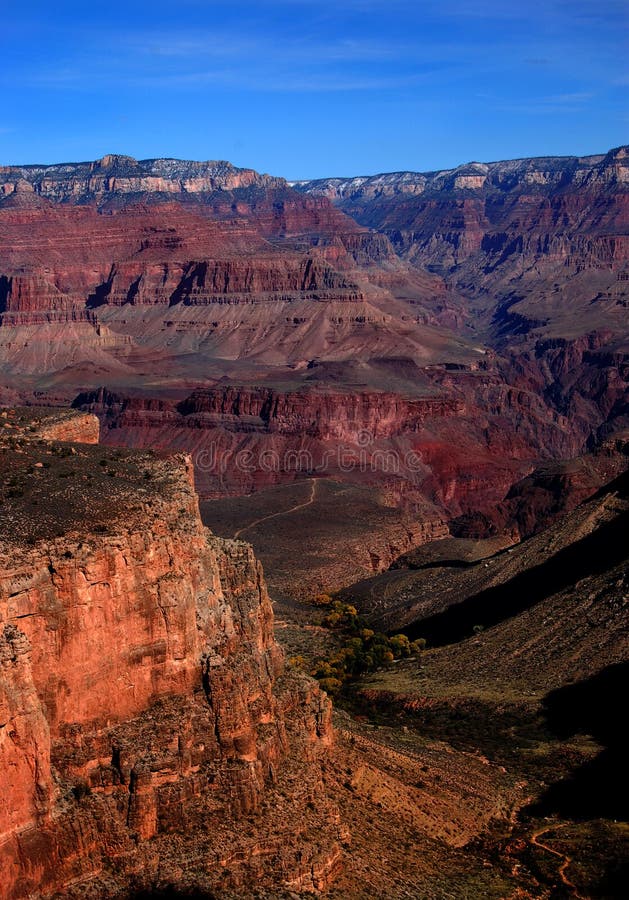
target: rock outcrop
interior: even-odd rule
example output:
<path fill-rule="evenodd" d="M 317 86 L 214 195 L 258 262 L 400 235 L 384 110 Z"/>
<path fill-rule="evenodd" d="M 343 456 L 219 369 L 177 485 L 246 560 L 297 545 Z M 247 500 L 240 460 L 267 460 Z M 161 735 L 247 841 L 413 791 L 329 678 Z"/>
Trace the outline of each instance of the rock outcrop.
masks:
<path fill-rule="evenodd" d="M 629 154 L 627 146 L 611 149 L 608 153 L 582 157 L 550 157 L 526 158 L 488 163 L 471 162 L 453 169 L 421 173 L 417 172 L 401 172 L 346 178 L 328 178 L 290 183 L 298 190 L 316 196 L 324 196 L 334 201 L 364 203 L 387 198 L 413 198 L 421 195 L 446 197 L 458 191 L 462 197 L 471 197 L 475 193 L 501 190 L 505 193 L 574 187 L 580 188 L 621 187 L 629 182 Z"/>
<path fill-rule="evenodd" d="M 322 767 L 332 742 L 330 703 L 316 685 L 301 675 L 284 673 L 282 654 L 273 637 L 273 615 L 261 568 L 248 544 L 214 538 L 201 525 L 189 458 L 122 452 L 47 439 L 53 424 L 34 416 L 28 426 L 19 412 L 8 412 L 0 454 L 4 487 L 1 507 L 3 565 L 0 574 L 0 754 L 6 803 L 0 816 L 0 892 L 4 897 L 43 896 L 59 891 L 72 897 L 74 884 L 112 897 L 135 886 L 175 883 L 202 889 L 244 889 L 253 879 L 311 889 L 323 888 L 340 863 L 339 817 L 322 789 Z M 237 823 L 251 814 L 261 817 L 255 840 Z M 87 416 L 64 421 L 70 435 L 85 428 Z"/>
<path fill-rule="evenodd" d="M 109 154 L 97 161 L 67 165 L 0 166 L 0 193 L 8 197 L 15 192 L 30 193 L 56 201 L 79 201 L 108 194 L 133 194 L 150 192 L 163 194 L 182 193 L 192 194 L 252 187 L 269 188 L 285 184 L 283 179 L 260 174 L 250 169 L 237 168 L 225 161 L 192 162 L 170 159 L 137 160 L 129 156 Z"/>
<path fill-rule="evenodd" d="M 100 425 L 97 417 L 88 413 L 82 414 L 75 409 L 31 406 L 21 408 L 9 407 L 0 411 L 0 439 L 14 438 L 18 440 L 26 436 L 29 440 L 56 441 L 86 444 L 98 444 L 100 437 Z"/>

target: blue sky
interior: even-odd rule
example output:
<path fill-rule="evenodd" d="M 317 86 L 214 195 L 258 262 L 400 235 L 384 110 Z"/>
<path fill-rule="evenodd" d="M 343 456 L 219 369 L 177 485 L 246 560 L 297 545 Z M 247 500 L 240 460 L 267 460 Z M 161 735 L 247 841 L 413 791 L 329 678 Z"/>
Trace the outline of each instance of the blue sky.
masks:
<path fill-rule="evenodd" d="M 3 1 L 2 13 L 0 164 L 86 160 L 112 152 L 143 158 L 161 156 L 198 159 L 222 159 L 293 179 L 402 170 L 432 170 L 474 160 L 488 161 L 519 156 L 600 152 L 629 141 L 629 0 L 533 0 L 515 5 L 509 0 L 416 0 L 259 0 L 255 2 L 202 0 L 75 2 Z"/>

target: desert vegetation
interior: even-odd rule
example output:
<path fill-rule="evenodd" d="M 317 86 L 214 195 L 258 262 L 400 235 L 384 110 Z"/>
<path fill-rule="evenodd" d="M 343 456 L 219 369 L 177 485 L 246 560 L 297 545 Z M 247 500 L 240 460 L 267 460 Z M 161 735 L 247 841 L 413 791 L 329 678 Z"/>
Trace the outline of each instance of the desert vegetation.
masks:
<path fill-rule="evenodd" d="M 315 677 L 326 692 L 337 697 L 344 687 L 361 675 L 392 664 L 401 659 L 416 656 L 426 647 L 426 642 L 422 637 L 412 641 L 404 634 L 387 635 L 368 628 L 364 619 L 353 605 L 334 599 L 329 594 L 318 594 L 314 601 L 316 606 L 324 609 L 326 613 L 321 622 L 322 626 L 333 631 L 339 640 L 339 646 L 327 656 L 316 659 L 309 672 Z M 296 667 L 305 668 L 307 664 L 303 656 L 291 658 L 291 664 Z"/>

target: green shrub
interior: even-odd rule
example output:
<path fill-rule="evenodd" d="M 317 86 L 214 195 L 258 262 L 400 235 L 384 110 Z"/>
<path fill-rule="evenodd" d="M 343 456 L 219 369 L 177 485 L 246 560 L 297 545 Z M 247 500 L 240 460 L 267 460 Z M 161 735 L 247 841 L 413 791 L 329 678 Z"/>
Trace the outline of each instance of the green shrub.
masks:
<path fill-rule="evenodd" d="M 331 598 L 328 594 L 319 594 L 314 601 L 315 605 L 327 607 L 328 611 L 321 624 L 328 629 L 336 631 L 343 635 L 343 644 L 327 658 L 318 660 L 310 672 L 330 694 L 334 695 L 340 692 L 344 684 L 361 675 L 390 664 L 396 659 L 402 659 L 418 653 L 426 648 L 426 639 L 420 638 L 411 642 L 407 635 L 400 633 L 391 637 L 368 628 L 354 605 Z"/>
<path fill-rule="evenodd" d="M 334 677 L 327 677 L 319 680 L 319 683 L 322 688 L 327 693 L 333 696 L 337 694 L 340 690 L 342 686 L 342 682 L 338 679 Z"/>

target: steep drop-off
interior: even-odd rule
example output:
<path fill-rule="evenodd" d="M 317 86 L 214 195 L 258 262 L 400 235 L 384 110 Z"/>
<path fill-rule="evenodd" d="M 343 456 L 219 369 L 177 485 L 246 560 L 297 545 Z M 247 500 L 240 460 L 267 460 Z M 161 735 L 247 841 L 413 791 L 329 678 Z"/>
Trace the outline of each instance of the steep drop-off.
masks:
<path fill-rule="evenodd" d="M 2 570 L 0 574 L 0 659 L 2 666 L 0 750 L 4 797 L 0 819 L 0 893 L 6 898 L 88 890 L 107 897 L 156 884 L 243 891 L 254 881 L 298 889 L 323 887 L 338 867 L 342 831 L 337 813 L 322 789 L 322 762 L 332 743 L 330 704 L 315 684 L 298 674 L 286 675 L 272 629 L 273 616 L 261 569 L 247 544 L 214 538 L 201 526 L 189 460 L 49 440 L 51 424 L 40 411 L 7 411 L 0 450 L 2 473 Z M 244 815 L 263 814 L 264 829 L 251 830 L 238 824 Z M 71 435 L 83 424 L 93 438 L 94 420 L 79 416 L 66 424 Z"/>
<path fill-rule="evenodd" d="M 491 549 L 474 559 L 457 558 L 457 541 L 448 539 L 441 554 L 439 542 L 400 558 L 389 572 L 354 585 L 343 593 L 378 627 L 393 630 L 403 627 L 416 635 L 425 636 L 432 647 L 453 644 L 433 653 L 451 660 L 467 654 L 467 664 L 457 664 L 455 676 L 463 681 L 467 670 L 473 685 L 483 672 L 494 672 L 502 678 L 518 677 L 548 688 L 595 673 L 609 663 L 622 661 L 627 655 L 627 568 L 629 549 L 627 538 L 629 476 L 626 471 L 580 505 L 561 516 L 548 528 L 508 549 Z"/>

